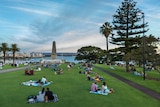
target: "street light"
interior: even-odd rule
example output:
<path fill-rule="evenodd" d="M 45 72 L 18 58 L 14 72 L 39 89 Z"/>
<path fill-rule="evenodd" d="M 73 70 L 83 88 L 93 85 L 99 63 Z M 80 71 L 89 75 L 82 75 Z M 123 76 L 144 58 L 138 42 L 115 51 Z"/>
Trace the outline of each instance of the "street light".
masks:
<path fill-rule="evenodd" d="M 145 26 L 144 23 L 145 25 L 145 16 L 143 12 L 140 14 L 142 14 L 143 22 L 143 36 L 142 40 L 143 38 L 142 42 L 143 42 L 142 50 L 143 64 L 143 78 L 145 81 L 145 39 L 144 41 L 145 37 L 145 33 L 144 35 L 145 31 L 145 28 L 144 30 Z"/>
<path fill-rule="evenodd" d="M 143 30 L 142 43 L 142 57 L 143 71 L 143 78 L 145 81 L 145 16 L 143 12 L 140 12 L 136 15 L 140 15 L 141 13 L 143 20 Z"/>

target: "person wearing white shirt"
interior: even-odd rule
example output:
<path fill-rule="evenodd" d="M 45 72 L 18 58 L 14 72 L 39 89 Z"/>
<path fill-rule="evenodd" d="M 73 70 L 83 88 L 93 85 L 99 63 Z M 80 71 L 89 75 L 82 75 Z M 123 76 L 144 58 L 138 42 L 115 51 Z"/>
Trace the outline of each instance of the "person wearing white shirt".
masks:
<path fill-rule="evenodd" d="M 43 84 L 46 84 L 47 82 L 47 80 L 44 75 L 41 80 L 42 85 Z"/>

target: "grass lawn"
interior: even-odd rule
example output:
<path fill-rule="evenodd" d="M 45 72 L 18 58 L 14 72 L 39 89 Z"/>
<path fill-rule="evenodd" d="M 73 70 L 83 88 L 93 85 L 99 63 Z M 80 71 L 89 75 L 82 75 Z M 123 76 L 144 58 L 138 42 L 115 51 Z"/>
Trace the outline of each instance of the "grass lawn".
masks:
<path fill-rule="evenodd" d="M 84 74 L 79 74 L 79 70 L 83 71 L 83 69 L 78 69 L 79 65 L 75 65 L 72 69 L 68 70 L 66 64 L 62 64 L 59 68 L 63 68 L 63 74 L 61 75 L 55 75 L 54 71 L 51 70 L 51 68 L 42 68 L 42 71 L 36 71 L 34 75 L 32 76 L 25 76 L 24 74 L 24 70 L 20 70 L 15 72 L 11 72 L 5 73 L 0 74 L 0 83 L 1 89 L 0 94 L 1 98 L 0 105 L 2 107 L 12 107 L 10 106 L 17 107 L 65 107 L 99 107 L 97 106 L 104 107 L 158 107 L 160 106 L 160 102 L 159 101 L 152 98 L 122 82 L 117 79 L 112 77 L 109 75 L 94 68 L 92 72 L 97 72 L 101 75 L 102 75 L 108 86 L 114 88 L 115 92 L 106 96 L 102 95 L 90 94 L 89 92 L 92 81 L 87 81 L 86 79 L 86 75 Z M 45 75 L 48 80 L 48 81 L 52 81 L 54 82 L 50 85 L 46 87 L 48 87 L 55 93 L 58 95 L 59 101 L 54 103 L 55 102 L 43 103 L 27 104 L 27 96 L 30 95 L 36 95 L 39 93 L 37 92 L 41 90 L 41 87 L 25 86 L 24 86 L 20 84 L 24 81 L 29 81 L 30 79 L 35 80 L 42 79 L 40 78 Z M 100 86 L 103 84 L 101 82 L 97 84 Z M 153 85 L 155 82 L 150 81 Z"/>

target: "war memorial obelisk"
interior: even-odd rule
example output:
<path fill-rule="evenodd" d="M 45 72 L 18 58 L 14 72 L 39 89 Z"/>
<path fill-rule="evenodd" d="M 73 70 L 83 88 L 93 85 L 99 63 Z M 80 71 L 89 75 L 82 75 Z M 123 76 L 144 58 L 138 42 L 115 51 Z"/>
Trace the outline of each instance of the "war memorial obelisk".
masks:
<path fill-rule="evenodd" d="M 53 41 L 52 48 L 52 54 L 51 55 L 52 59 L 56 59 L 57 54 L 56 53 L 56 43 L 57 42 Z"/>

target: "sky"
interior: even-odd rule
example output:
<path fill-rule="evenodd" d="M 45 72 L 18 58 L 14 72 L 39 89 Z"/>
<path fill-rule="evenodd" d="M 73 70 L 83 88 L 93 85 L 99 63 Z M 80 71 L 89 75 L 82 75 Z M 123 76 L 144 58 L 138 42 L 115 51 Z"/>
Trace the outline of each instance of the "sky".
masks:
<path fill-rule="evenodd" d="M 20 51 L 29 52 L 51 52 L 52 46 L 53 41 L 57 42 L 56 43 L 57 52 L 75 52 L 82 47 L 87 46 L 94 46 L 99 47 L 102 49 L 106 49 L 106 40 L 104 36 L 99 32 L 101 26 L 106 22 L 111 23 L 113 19 L 112 15 L 116 14 L 116 11 L 121 4 L 122 0 L 0 0 L 0 43 L 8 43 L 8 47 L 9 46 L 14 43 L 20 48 Z M 137 2 L 136 7 L 143 11 L 145 14 L 145 22 L 148 22 L 149 30 L 146 34 L 147 35 L 153 34 L 156 37 L 160 37 L 159 33 L 160 33 L 160 0 L 133 0 Z M 117 48 L 118 46 L 109 43 L 109 49 Z"/>

